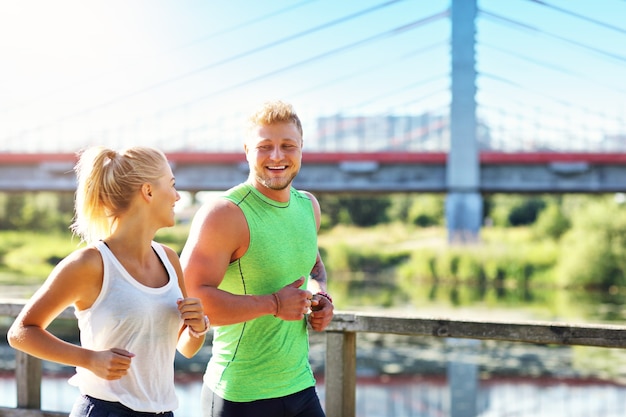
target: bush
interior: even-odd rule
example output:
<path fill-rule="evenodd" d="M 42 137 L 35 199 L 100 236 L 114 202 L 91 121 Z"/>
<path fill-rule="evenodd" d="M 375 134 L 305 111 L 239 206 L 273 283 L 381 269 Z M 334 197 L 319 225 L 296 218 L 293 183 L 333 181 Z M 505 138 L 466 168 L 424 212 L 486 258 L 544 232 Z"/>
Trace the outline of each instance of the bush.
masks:
<path fill-rule="evenodd" d="M 535 235 L 538 238 L 548 237 L 557 240 L 570 228 L 571 222 L 565 215 L 559 205 L 552 203 L 547 206 L 539 215 L 533 227 Z"/>
<path fill-rule="evenodd" d="M 602 199 L 593 201 L 575 213 L 572 219 L 572 228 L 562 237 L 559 261 L 560 277 L 566 282 L 587 287 L 598 287 L 606 291 L 614 286 L 622 286 L 626 284 L 626 210 L 609 199 Z"/>
<path fill-rule="evenodd" d="M 369 197 L 355 196 L 355 197 L 344 199 L 343 203 L 354 225 L 363 227 L 377 225 L 375 224 L 384 223 L 388 221 L 386 210 L 391 204 L 389 197 Z"/>
<path fill-rule="evenodd" d="M 0 230 L 29 230 L 43 232 L 54 232 L 67 230 L 71 221 L 73 214 L 73 195 L 71 198 L 72 204 L 67 204 L 69 193 L 31 192 L 20 192 L 18 193 L 8 194 L 4 193 L 0 194 Z"/>
<path fill-rule="evenodd" d="M 509 214 L 508 219 L 510 225 L 515 226 L 528 225 L 534 223 L 540 213 L 544 208 L 546 204 L 540 197 L 532 197 L 530 198 L 524 199 L 518 204 L 514 206 Z"/>
<path fill-rule="evenodd" d="M 443 196 L 433 195 L 420 195 L 413 200 L 413 201 L 408 212 L 407 222 L 411 224 L 423 227 L 442 225 L 445 217 L 445 202 Z"/>
<path fill-rule="evenodd" d="M 503 227 L 512 226 L 520 226 L 532 224 L 546 205 L 545 198 L 535 196 L 507 195 L 499 195 L 488 196 L 488 201 L 485 203 L 488 207 L 492 207 L 489 212 L 494 225 Z"/>

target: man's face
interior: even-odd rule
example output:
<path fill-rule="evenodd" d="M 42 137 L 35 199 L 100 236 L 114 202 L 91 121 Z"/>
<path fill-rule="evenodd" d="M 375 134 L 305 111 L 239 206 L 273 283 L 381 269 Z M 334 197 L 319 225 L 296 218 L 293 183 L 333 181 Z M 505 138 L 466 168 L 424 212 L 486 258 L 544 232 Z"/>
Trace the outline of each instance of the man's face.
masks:
<path fill-rule="evenodd" d="M 302 137 L 294 123 L 275 123 L 277 124 L 257 126 L 244 146 L 252 177 L 254 179 L 256 188 L 263 192 L 263 188 L 276 191 L 288 189 L 300 170 L 302 153 Z"/>

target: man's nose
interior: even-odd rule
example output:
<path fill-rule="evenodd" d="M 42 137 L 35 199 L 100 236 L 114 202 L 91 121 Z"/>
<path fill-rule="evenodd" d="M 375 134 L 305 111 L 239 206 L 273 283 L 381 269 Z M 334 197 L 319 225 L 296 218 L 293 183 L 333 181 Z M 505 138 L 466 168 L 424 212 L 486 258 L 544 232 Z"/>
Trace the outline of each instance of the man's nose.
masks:
<path fill-rule="evenodd" d="M 280 160 L 282 159 L 284 154 L 283 153 L 280 147 L 275 147 L 270 154 L 270 157 L 274 160 Z"/>

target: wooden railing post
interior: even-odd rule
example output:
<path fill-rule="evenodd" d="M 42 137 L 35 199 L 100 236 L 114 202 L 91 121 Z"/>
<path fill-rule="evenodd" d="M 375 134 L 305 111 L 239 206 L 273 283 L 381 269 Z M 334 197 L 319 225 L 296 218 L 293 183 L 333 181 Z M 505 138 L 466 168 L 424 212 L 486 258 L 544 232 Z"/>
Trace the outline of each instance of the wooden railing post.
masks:
<path fill-rule="evenodd" d="M 17 407 L 27 409 L 41 409 L 41 393 L 42 371 L 42 361 L 38 358 L 29 355 L 20 351 L 16 351 L 16 373 L 17 395 Z"/>
<path fill-rule="evenodd" d="M 347 331 L 343 332 L 327 331 L 326 338 L 325 391 L 325 410 L 327 417 L 355 417 L 356 413 L 356 333 Z"/>

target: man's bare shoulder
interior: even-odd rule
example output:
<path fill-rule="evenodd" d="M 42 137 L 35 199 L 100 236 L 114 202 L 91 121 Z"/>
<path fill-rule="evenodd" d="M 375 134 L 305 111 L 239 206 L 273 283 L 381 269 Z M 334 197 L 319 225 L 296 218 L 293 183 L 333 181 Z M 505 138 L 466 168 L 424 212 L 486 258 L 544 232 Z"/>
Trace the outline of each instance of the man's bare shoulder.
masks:
<path fill-rule="evenodd" d="M 312 193 L 308 191 L 301 190 L 300 192 L 308 198 L 311 202 L 313 206 L 315 213 L 319 213 L 320 211 L 320 206 L 319 202 L 315 196 Z"/>
<path fill-rule="evenodd" d="M 232 202 L 224 198 L 218 198 L 204 203 L 197 211 L 192 222 L 187 241 L 181 255 L 181 261 L 184 267 L 188 268 L 192 260 L 205 259 L 201 263 L 209 262 L 208 258 L 214 263 L 214 257 L 223 254 L 226 264 L 238 254 L 246 249 L 249 237 L 246 219 L 240 208 Z"/>
<path fill-rule="evenodd" d="M 194 220 L 199 220 L 203 222 L 210 221 L 221 221 L 232 218 L 230 217 L 241 215 L 241 211 L 237 205 L 225 198 L 213 198 L 200 206 L 194 217 Z"/>
<path fill-rule="evenodd" d="M 196 235 L 196 239 L 200 240 L 209 239 L 216 239 L 219 235 L 219 239 L 223 239 L 229 235 L 239 235 L 247 231 L 247 223 L 244 214 L 236 204 L 225 198 L 215 198 L 203 204 L 196 213 L 192 222 L 190 233 L 190 237 Z"/>

